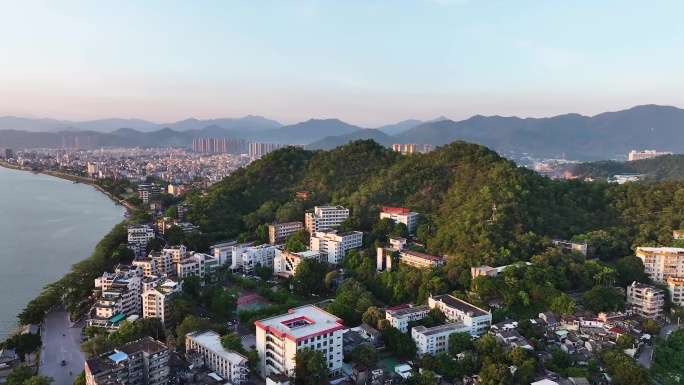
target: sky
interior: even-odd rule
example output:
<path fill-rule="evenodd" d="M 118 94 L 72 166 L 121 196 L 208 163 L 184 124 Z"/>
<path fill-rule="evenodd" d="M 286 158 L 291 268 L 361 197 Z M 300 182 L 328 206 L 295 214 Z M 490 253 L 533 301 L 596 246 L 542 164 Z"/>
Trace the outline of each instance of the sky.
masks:
<path fill-rule="evenodd" d="M 590 115 L 645 104 L 684 105 L 684 1 L 678 0 L 385 0 L 222 0 L 184 1 L 0 0 L 0 114 L 78 120 L 115 117 L 138 118 L 163 123 L 194 117 L 199 119 L 261 115 L 288 124 L 315 118 L 336 118 L 369 128 L 408 119 L 432 119 L 442 115 L 458 121 L 476 114 L 542 117 L 574 112 Z"/>

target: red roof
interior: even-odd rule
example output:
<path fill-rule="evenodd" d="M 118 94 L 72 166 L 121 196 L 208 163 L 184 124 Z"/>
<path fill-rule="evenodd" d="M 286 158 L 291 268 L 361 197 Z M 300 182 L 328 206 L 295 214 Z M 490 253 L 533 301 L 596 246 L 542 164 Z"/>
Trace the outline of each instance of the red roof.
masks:
<path fill-rule="evenodd" d="M 609 328 L 608 332 L 616 334 L 625 334 L 628 332 L 622 328 L 614 327 L 610 329 Z"/>

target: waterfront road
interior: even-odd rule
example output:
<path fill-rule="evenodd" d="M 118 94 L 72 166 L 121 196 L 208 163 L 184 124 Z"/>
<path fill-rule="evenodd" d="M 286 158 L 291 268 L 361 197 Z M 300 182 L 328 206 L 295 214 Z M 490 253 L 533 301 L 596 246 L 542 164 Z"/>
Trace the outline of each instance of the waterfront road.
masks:
<path fill-rule="evenodd" d="M 59 309 L 51 313 L 46 319 L 43 325 L 45 329 L 42 332 L 42 339 L 44 346 L 40 359 L 42 363 L 39 368 L 39 374 L 54 377 L 54 385 L 73 384 L 74 379 L 84 368 L 84 363 L 85 359 L 83 354 L 80 350 L 81 328 L 82 325 L 78 324 L 71 327 L 69 320 L 68 312 L 63 309 Z M 61 366 L 62 359 L 66 362 L 66 366 Z"/>

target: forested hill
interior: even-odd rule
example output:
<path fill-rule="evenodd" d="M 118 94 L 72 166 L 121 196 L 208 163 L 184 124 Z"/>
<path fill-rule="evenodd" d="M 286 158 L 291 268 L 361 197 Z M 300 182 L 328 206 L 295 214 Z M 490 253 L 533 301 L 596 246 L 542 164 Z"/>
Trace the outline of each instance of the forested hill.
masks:
<path fill-rule="evenodd" d="M 578 164 L 572 169 L 572 173 L 581 178 L 607 178 L 619 174 L 643 174 L 649 179 L 658 179 L 673 178 L 680 179 L 684 178 L 684 155 L 665 155 L 654 158 L 628 162 L 606 161 L 602 161 L 583 163 Z"/>
<path fill-rule="evenodd" d="M 454 142 L 429 153 L 404 156 L 383 147 L 371 140 L 353 142 L 329 151 L 309 151 L 291 147 L 272 152 L 214 185 L 202 196 L 194 195 L 187 198 L 195 206 L 189 214 L 190 220 L 196 221 L 211 240 L 218 240 L 257 230 L 260 225 L 274 220 L 283 221 L 302 220 L 304 211 L 320 204 L 341 204 L 351 209 L 351 217 L 342 225 L 342 229 L 371 230 L 383 205 L 406 207 L 423 215 L 417 235 L 432 253 L 463 258 L 467 263 L 497 265 L 527 259 L 546 248 L 551 237 L 566 238 L 596 230 L 606 230 L 626 244 L 667 243 L 671 237 L 671 230 L 684 221 L 684 213 L 670 208 L 684 206 L 684 182 L 670 181 L 622 185 L 583 182 L 577 180 L 555 181 L 518 166 L 485 147 L 463 142 Z M 313 196 L 305 201 L 294 199 L 297 190 L 309 190 Z"/>

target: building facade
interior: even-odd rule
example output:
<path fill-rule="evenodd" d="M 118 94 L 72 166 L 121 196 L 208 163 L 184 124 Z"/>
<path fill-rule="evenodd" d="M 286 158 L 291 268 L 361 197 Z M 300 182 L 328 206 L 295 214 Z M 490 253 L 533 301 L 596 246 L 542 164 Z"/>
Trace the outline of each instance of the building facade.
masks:
<path fill-rule="evenodd" d="M 633 161 L 637 160 L 650 159 L 660 156 L 665 155 L 672 155 L 672 152 L 660 152 L 653 150 L 646 150 L 642 151 L 632 150 L 628 155 L 628 161 Z"/>
<path fill-rule="evenodd" d="M 469 333 L 472 335 L 480 335 L 488 331 L 492 323 L 492 317 L 491 313 L 450 295 L 446 294 L 444 295 L 429 296 L 428 301 L 429 308 L 439 308 L 445 314 L 448 321 L 455 322 L 461 322 L 469 327 Z"/>
<path fill-rule="evenodd" d="M 292 309 L 286 314 L 256 321 L 256 347 L 260 358 L 257 370 L 262 378 L 275 374 L 292 375 L 295 367 L 295 355 L 300 349 L 307 348 L 323 352 L 331 376 L 341 375 L 343 353 L 342 334 L 344 327 L 341 319 L 314 306 L 309 305 Z"/>
<path fill-rule="evenodd" d="M 585 243 L 578 243 L 564 240 L 560 240 L 556 239 L 557 240 L 552 240 L 552 243 L 564 249 L 577 251 L 581 253 L 586 257 L 587 253 L 587 244 Z"/>
<path fill-rule="evenodd" d="M 640 258 L 644 264 L 646 273 L 653 281 L 662 283 L 666 282 L 669 277 L 680 277 L 684 276 L 684 248 L 662 247 L 658 248 L 650 247 L 638 247 L 636 250 L 636 256 Z"/>
<path fill-rule="evenodd" d="M 305 213 L 305 221 L 304 225 L 306 230 L 310 233 L 317 231 L 330 229 L 339 226 L 343 221 L 349 217 L 349 210 L 341 206 L 316 206 L 313 212 Z"/>
<path fill-rule="evenodd" d="M 448 352 L 449 346 L 449 336 L 454 333 L 462 332 L 466 333 L 470 333 L 470 327 L 461 322 L 454 323 L 450 323 L 429 328 L 422 326 L 413 327 L 411 331 L 411 336 L 415 343 L 417 348 L 417 353 L 420 355 L 436 355 L 443 352 Z"/>
<path fill-rule="evenodd" d="M 230 268 L 233 273 L 239 272 L 245 275 L 250 276 L 254 274 L 254 270 L 257 265 L 273 269 L 273 262 L 276 252 L 276 247 L 268 244 L 256 246 L 251 246 L 251 244 L 240 244 L 232 247 L 231 265 Z"/>
<path fill-rule="evenodd" d="M 149 239 L 153 239 L 155 236 L 155 231 L 151 226 L 147 225 L 130 225 L 127 230 L 128 238 L 127 238 L 129 245 L 133 244 L 137 244 L 140 249 L 140 253 L 144 253 Z"/>
<path fill-rule="evenodd" d="M 668 289 L 670 293 L 670 298 L 673 303 L 678 306 L 684 306 L 684 277 L 668 277 L 667 281 Z"/>
<path fill-rule="evenodd" d="M 288 236 L 297 231 L 303 229 L 304 226 L 302 222 L 288 222 L 286 223 L 280 223 L 269 225 L 269 242 L 273 245 L 285 241 Z"/>
<path fill-rule="evenodd" d="M 225 379 L 229 380 L 232 384 L 239 385 L 246 381 L 249 373 L 247 362 L 247 358 L 236 352 L 224 349 L 221 343 L 219 334 L 213 331 L 206 331 L 202 332 L 192 333 L 186 335 L 186 351 L 195 351 L 203 357 L 206 366 Z"/>
<path fill-rule="evenodd" d="M 167 319 L 168 301 L 173 295 L 181 290 L 182 284 L 178 282 L 167 280 L 167 281 L 148 289 L 142 293 L 142 318 L 159 318 L 164 325 L 166 325 L 168 320 Z"/>
<path fill-rule="evenodd" d="M 320 262 L 321 258 L 321 252 L 315 251 L 308 251 L 292 253 L 282 250 L 277 249 L 275 253 L 273 264 L 274 274 L 283 277 L 290 277 L 295 275 L 297 267 L 302 260 L 309 259 L 314 259 Z"/>
<path fill-rule="evenodd" d="M 318 231 L 311 233 L 310 240 L 310 250 L 317 251 L 326 256 L 325 261 L 331 264 L 340 264 L 347 251 L 353 249 L 362 247 L 363 243 L 363 233 L 355 231 L 345 232 L 339 233 L 334 230 L 327 230 L 323 231 Z"/>
<path fill-rule="evenodd" d="M 403 305 L 397 307 L 386 309 L 386 318 L 392 326 L 404 333 L 408 332 L 408 323 L 412 321 L 418 321 L 425 317 L 430 312 L 430 307 L 423 305 L 419 306 Z"/>
<path fill-rule="evenodd" d="M 627 288 L 627 304 L 631 305 L 632 309 L 635 313 L 647 318 L 654 318 L 662 315 L 665 302 L 665 292 L 653 286 L 635 282 L 634 282 L 629 286 Z"/>
<path fill-rule="evenodd" d="M 86 385 L 165 385 L 170 384 L 170 356 L 168 347 L 164 344 L 149 337 L 144 338 L 127 344 L 93 359 L 85 360 L 85 375 Z"/>
<path fill-rule="evenodd" d="M 376 258 L 376 270 L 381 271 L 387 269 L 391 269 L 394 263 L 399 262 L 419 269 L 428 268 L 435 268 L 444 265 L 445 262 L 443 258 L 409 250 L 392 248 L 378 248 Z"/>

